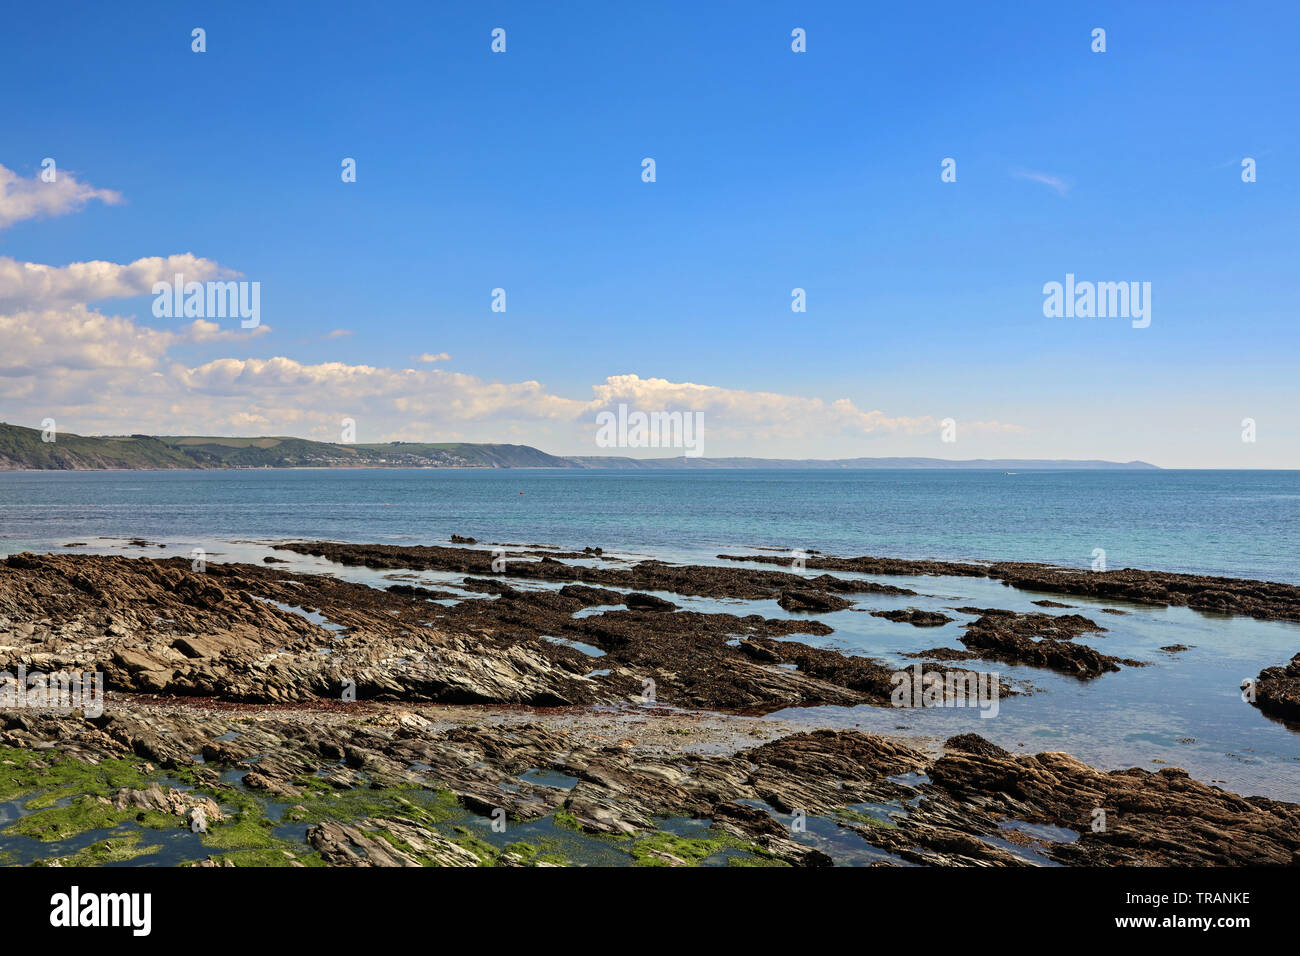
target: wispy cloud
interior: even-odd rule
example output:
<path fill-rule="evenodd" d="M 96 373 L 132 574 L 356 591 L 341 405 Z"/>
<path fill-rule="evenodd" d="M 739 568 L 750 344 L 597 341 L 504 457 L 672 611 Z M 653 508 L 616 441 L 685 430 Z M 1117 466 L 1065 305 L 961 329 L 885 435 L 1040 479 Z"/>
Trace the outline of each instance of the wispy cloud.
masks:
<path fill-rule="evenodd" d="M 432 353 L 425 352 L 417 356 L 412 356 L 412 360 L 425 364 L 451 360 L 451 356 L 448 352 Z"/>
<path fill-rule="evenodd" d="M 98 189 L 78 181 L 72 172 L 56 170 L 54 182 L 45 182 L 38 176 L 26 179 L 0 164 L 0 230 L 17 222 L 28 219 L 62 215 L 79 209 L 92 199 L 115 205 L 123 201 L 121 194 L 109 189 Z"/>
<path fill-rule="evenodd" d="M 342 329 L 334 329 L 328 333 L 325 337 L 329 339 L 333 339 L 351 336 L 354 332 L 352 330 Z"/>
<path fill-rule="evenodd" d="M 1016 178 L 1032 181 L 1050 187 L 1063 197 L 1067 196 L 1072 185 L 1058 176 L 1032 170 L 1018 169 L 1012 172 Z"/>

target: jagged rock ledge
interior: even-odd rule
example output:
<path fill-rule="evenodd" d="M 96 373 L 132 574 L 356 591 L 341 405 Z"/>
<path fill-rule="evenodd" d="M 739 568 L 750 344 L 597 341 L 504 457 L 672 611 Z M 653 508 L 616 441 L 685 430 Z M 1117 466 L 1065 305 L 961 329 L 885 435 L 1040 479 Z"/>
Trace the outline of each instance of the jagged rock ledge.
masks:
<path fill-rule="evenodd" d="M 890 704 L 894 670 L 879 661 L 783 640 L 797 634 L 828 635 L 832 628 L 812 617 L 783 618 L 678 610 L 668 599 L 638 591 L 626 593 L 588 584 L 569 584 L 557 589 L 517 589 L 523 569 L 539 567 L 555 576 L 590 570 L 549 560 L 513 563 L 509 577 L 463 578 L 454 606 L 429 599 L 431 590 L 402 584 L 383 590 L 326 576 L 296 574 L 263 565 L 213 563 L 196 573 L 187 560 L 110 556 L 21 554 L 0 562 L 0 668 L 104 672 L 108 687 L 124 691 L 269 703 L 337 699 L 346 687 L 362 699 L 551 706 L 624 702 L 647 696 L 675 706 L 766 712 L 792 706 Z M 797 593 L 809 604 L 814 591 L 790 589 L 784 575 L 741 569 L 720 568 L 721 579 L 711 583 L 703 568 L 638 567 L 614 575 L 624 585 L 664 590 L 660 577 L 735 593 Z"/>
<path fill-rule="evenodd" d="M 1249 616 L 1262 620 L 1300 621 L 1300 586 L 1236 578 L 1131 569 L 1092 571 L 1021 562 L 992 562 L 985 564 L 876 557 L 839 557 L 812 554 L 803 560 L 808 569 L 899 576 L 954 576 L 989 577 L 1023 590 L 1082 596 L 1160 606 L 1185 606 L 1200 610 Z M 746 556 L 718 554 L 722 560 L 771 564 L 789 564 L 790 558 L 767 555 Z"/>
<path fill-rule="evenodd" d="M 109 792 L 116 772 L 165 775 L 190 782 L 195 790 L 182 798 L 151 784 L 78 798 L 102 802 L 97 823 L 109 828 L 137 818 L 156 828 L 181 827 L 194 805 L 208 806 L 209 818 L 203 845 L 237 852 L 211 854 L 208 865 L 244 862 L 256 851 L 283 865 L 508 865 L 579 862 L 586 851 L 630 861 L 679 866 L 727 849 L 744 861 L 801 866 L 828 865 L 841 853 L 883 864 L 1013 866 L 1054 862 L 1070 865 L 1294 865 L 1300 862 L 1300 806 L 1261 798 L 1243 798 L 1190 779 L 1181 769 L 1100 771 L 1062 753 L 1012 754 L 973 734 L 950 739 L 939 757 L 878 735 L 821 730 L 718 753 L 694 753 L 617 738 L 625 725 L 606 734 L 573 733 L 555 721 L 438 725 L 438 708 L 248 709 L 230 713 L 123 699 L 97 720 L 24 714 L 0 714 L 0 746 L 31 754 L 21 785 L 39 788 L 46 779 L 66 778 L 60 760 L 97 765 Z M 568 860 L 519 843 L 491 846 L 475 835 L 495 812 L 516 827 L 543 818 L 573 833 Z M 282 819 L 306 825 L 302 844 L 274 836 L 261 821 L 258 794 L 289 807 Z M 822 849 L 801 838 L 793 820 L 814 817 L 837 823 L 842 838 Z M 40 836 L 74 818 L 56 806 L 20 820 L 23 832 Z M 689 839 L 663 829 L 670 820 L 698 820 L 708 827 Z"/>

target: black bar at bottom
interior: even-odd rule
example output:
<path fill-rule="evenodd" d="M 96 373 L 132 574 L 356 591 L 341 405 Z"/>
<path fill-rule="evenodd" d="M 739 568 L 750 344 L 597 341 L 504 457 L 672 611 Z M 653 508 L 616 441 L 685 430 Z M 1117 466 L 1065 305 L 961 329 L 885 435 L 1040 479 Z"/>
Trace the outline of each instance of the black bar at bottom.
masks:
<path fill-rule="evenodd" d="M 1279 931 L 1290 921 L 1293 871 L 1286 869 L 910 869 L 878 867 L 859 870 L 717 870 L 479 869 L 257 869 L 41 868 L 0 870 L 0 888 L 8 913 L 25 938 L 117 939 L 131 945 L 186 944 L 210 933 L 225 935 L 230 946 L 246 932 L 261 945 L 280 940 L 375 945 L 388 936 L 413 942 L 428 929 L 456 927 L 498 938 L 573 938 L 576 932 L 591 942 L 630 942 L 629 933 L 675 945 L 722 936 L 733 945 L 751 934 L 761 937 L 785 924 L 806 941 L 842 939 L 846 930 L 864 942 L 957 943 L 1016 938 L 1024 933 L 1051 932 L 1046 940 L 1198 933 L 1227 944 L 1263 927 Z"/>

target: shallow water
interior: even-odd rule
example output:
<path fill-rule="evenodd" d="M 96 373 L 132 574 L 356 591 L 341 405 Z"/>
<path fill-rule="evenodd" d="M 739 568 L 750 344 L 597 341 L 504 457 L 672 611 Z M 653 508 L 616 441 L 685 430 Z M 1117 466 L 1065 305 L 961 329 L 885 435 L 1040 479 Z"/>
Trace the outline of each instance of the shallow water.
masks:
<path fill-rule="evenodd" d="M 866 731 L 919 733 L 941 738 L 972 731 L 1012 751 L 1062 750 L 1104 769 L 1182 767 L 1194 776 L 1238 792 L 1292 800 L 1300 798 L 1300 732 L 1266 716 L 1241 698 L 1240 681 L 1288 659 L 1300 648 L 1300 625 L 1205 613 L 1185 608 L 1160 608 L 1022 591 L 985 578 L 881 577 L 875 579 L 915 590 L 924 597 L 864 595 L 860 604 L 875 610 L 911 606 L 943 612 L 958 620 L 940 627 L 920 628 L 849 610 L 815 616 L 836 630 L 829 637 L 796 636 L 802 642 L 872 656 L 904 669 L 916 662 L 900 655 L 940 647 L 962 647 L 957 639 L 975 615 L 957 612 L 955 606 L 994 607 L 1026 612 L 1080 613 L 1108 629 L 1075 639 L 1107 654 L 1148 663 L 1084 681 L 1037 668 L 976 661 L 958 662 L 953 666 L 997 673 L 1007 680 L 1032 684 L 1033 694 L 1001 699 L 995 716 L 983 717 L 979 708 L 926 708 L 822 707 L 782 710 L 769 716 Z M 745 602 L 767 617 L 795 617 L 771 602 Z M 1046 598 L 1072 605 L 1068 608 L 1041 608 L 1031 602 Z M 1186 652 L 1165 652 L 1161 647 L 1186 644 Z M 1126 611 L 1122 616 L 1102 613 L 1103 607 Z"/>

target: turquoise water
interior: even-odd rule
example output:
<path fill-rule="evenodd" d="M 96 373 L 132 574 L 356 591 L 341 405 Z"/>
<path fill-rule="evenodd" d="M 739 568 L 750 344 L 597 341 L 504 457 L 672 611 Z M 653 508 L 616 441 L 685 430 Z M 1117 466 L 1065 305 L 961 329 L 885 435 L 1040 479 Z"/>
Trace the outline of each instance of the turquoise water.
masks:
<path fill-rule="evenodd" d="M 427 470 L 138 472 L 0 472 L 0 553 L 100 538 L 259 540 L 318 537 L 361 542 L 444 542 L 452 532 L 488 540 L 600 547 L 694 559 L 739 547 L 814 548 L 830 553 L 961 559 L 1018 559 L 1087 568 L 1095 548 L 1105 549 L 1108 565 L 1214 573 L 1300 583 L 1300 472 L 1218 471 L 1023 472 L 898 470 L 872 471 L 781 470 L 678 472 L 674 471 Z"/>

